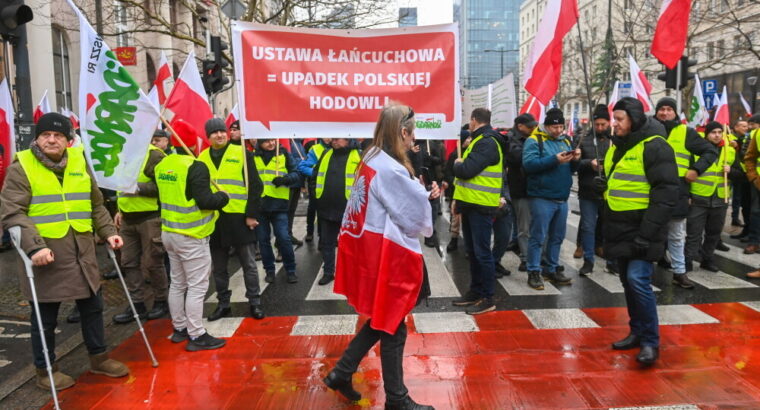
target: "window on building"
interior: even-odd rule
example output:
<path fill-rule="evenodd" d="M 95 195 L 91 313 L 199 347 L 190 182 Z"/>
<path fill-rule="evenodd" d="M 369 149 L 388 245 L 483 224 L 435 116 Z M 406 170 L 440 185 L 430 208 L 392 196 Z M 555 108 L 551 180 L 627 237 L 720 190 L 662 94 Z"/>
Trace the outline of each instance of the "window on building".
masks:
<path fill-rule="evenodd" d="M 73 109 L 69 63 L 69 57 L 68 46 L 62 30 L 54 26 L 52 30 L 53 58 L 56 103 L 58 108 L 64 108 Z"/>
<path fill-rule="evenodd" d="M 152 85 L 155 81 L 157 73 L 156 72 L 156 67 L 154 63 L 154 61 L 150 54 L 150 53 L 145 52 L 146 58 L 146 68 L 147 74 L 148 84 L 152 86 Z"/>
<path fill-rule="evenodd" d="M 628 21 L 624 23 L 624 33 L 629 34 L 633 32 L 633 22 Z"/>
<path fill-rule="evenodd" d="M 125 47 L 129 45 L 127 32 L 128 28 L 127 21 L 127 9 L 125 5 L 119 0 L 115 0 L 114 11 L 115 19 L 116 19 L 115 23 L 116 33 L 117 33 L 116 40 L 117 47 Z"/>
<path fill-rule="evenodd" d="M 412 26 L 418 26 L 417 19 L 417 7 L 403 7 L 399 9 L 399 27 Z"/>
<path fill-rule="evenodd" d="M 707 56 L 708 60 L 710 60 L 714 59 L 715 55 L 714 44 L 713 42 L 708 42 L 706 48 Z"/>
<path fill-rule="evenodd" d="M 725 54 L 725 42 L 722 38 L 720 41 L 719 39 L 716 46 L 717 56 L 719 57 L 723 57 Z"/>

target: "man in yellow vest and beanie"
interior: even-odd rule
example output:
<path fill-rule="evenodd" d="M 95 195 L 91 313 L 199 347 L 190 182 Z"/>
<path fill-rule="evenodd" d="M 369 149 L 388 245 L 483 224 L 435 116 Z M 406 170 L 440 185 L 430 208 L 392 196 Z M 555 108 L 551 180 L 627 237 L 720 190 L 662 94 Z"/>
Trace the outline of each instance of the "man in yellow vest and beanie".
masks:
<path fill-rule="evenodd" d="M 208 321 L 214 321 L 231 314 L 231 292 L 229 286 L 228 260 L 232 249 L 236 253 L 242 269 L 249 309 L 252 317 L 262 319 L 264 314 L 261 304 L 259 280 L 255 259 L 256 227 L 258 223 L 260 204 L 263 185 L 258 175 L 252 152 L 243 152 L 240 139 L 229 141 L 225 124 L 220 118 L 212 118 L 205 123 L 205 130 L 211 146 L 200 154 L 199 159 L 206 164 L 211 174 L 211 180 L 230 195 L 230 201 L 219 213 L 214 232 L 210 239 L 211 254 L 213 265 L 213 274 L 218 302 L 217 308 L 208 317 Z M 247 161 L 247 179 L 244 175 L 245 169 L 243 161 Z"/>
<path fill-rule="evenodd" d="M 331 140 L 332 149 L 326 150 L 314 168 L 316 179 L 315 192 L 320 230 L 318 247 L 322 256 L 324 265 L 323 275 L 317 284 L 325 285 L 334 280 L 335 268 L 335 251 L 344 213 L 354 180 L 356 170 L 361 160 L 358 148 L 353 141 L 343 138 L 335 138 Z"/>
<path fill-rule="evenodd" d="M 715 265 L 713 257 L 724 225 L 728 206 L 726 198 L 731 196 L 730 188 L 726 189 L 729 184 L 724 185 L 725 180 L 742 174 L 741 169 L 733 170 L 731 166 L 735 161 L 736 151 L 730 144 L 728 135 L 724 135 L 724 126 L 718 122 L 712 121 L 705 126 L 705 139 L 721 151 L 717 160 L 690 185 L 691 201 L 687 225 L 687 235 L 685 252 L 687 264 L 695 260 L 700 260 L 700 268 L 716 273 L 720 269 Z"/>
<path fill-rule="evenodd" d="M 677 111 L 675 98 L 663 97 L 657 102 L 655 110 L 655 119 L 665 127 L 664 137 L 673 149 L 680 182 L 679 187 L 679 197 L 670 222 L 668 226 L 668 235 L 667 248 L 670 259 L 670 267 L 673 273 L 672 283 L 686 289 L 694 289 L 694 284 L 688 277 L 687 272 L 691 270 L 691 266 L 686 262 L 684 250 L 686 238 L 686 218 L 689 212 L 689 186 L 717 160 L 718 150 L 706 140 L 699 135 L 696 130 L 681 123 Z M 664 258 L 662 262 L 663 267 L 669 267 Z M 696 162 L 693 157 L 699 158 Z"/>
<path fill-rule="evenodd" d="M 667 237 L 667 227 L 679 196 L 678 186 L 679 181 L 674 152 L 663 136 L 665 129 L 658 121 L 646 117 L 642 103 L 635 98 L 624 97 L 614 105 L 613 144 L 607 152 L 603 165 L 606 179 L 596 178 L 595 183 L 597 192 L 603 193 L 606 201 L 604 230 L 605 234 L 604 254 L 607 259 L 616 261 L 626 300 L 629 317 L 630 334 L 626 337 L 612 344 L 614 350 L 627 350 L 641 347 L 636 360 L 644 365 L 651 365 L 657 360 L 659 353 L 659 330 L 656 301 L 652 286 L 654 263 L 663 256 Z"/>
<path fill-rule="evenodd" d="M 100 291 L 100 280 L 94 235 L 104 238 L 113 249 L 121 248 L 122 242 L 103 203 L 103 197 L 87 164 L 82 147 L 66 148 L 73 135 L 69 118 L 57 113 L 48 113 L 41 117 L 36 126 L 36 136 L 29 149 L 19 152 L 9 168 L 0 197 L 0 216 L 4 229 L 21 226 L 21 247 L 32 260 L 41 317 L 56 388 L 60 390 L 73 386 L 74 379 L 60 371 L 55 363 L 55 332 L 60 302 L 74 300 L 80 313 L 84 343 L 90 356 L 91 372 L 112 377 L 124 377 L 130 372 L 127 366 L 108 357 L 103 320 L 103 303 Z M 36 373 L 36 385 L 44 389 L 51 389 L 34 309 L 31 315 L 31 341 Z M 22 294 L 29 300 L 33 298 L 22 266 L 19 270 Z"/>
<path fill-rule="evenodd" d="M 190 339 L 185 350 L 194 351 L 216 349 L 224 346 L 225 342 L 208 334 L 203 325 L 203 308 L 205 295 L 208 289 L 212 263 L 209 246 L 209 238 L 214 230 L 219 211 L 229 203 L 229 195 L 222 191 L 212 193 L 209 169 L 204 162 L 197 160 L 182 147 L 183 143 L 192 152 L 197 144 L 197 131 L 189 124 L 181 120 L 174 120 L 172 126 L 183 142 L 171 137 L 176 151 L 165 158 L 154 168 L 161 206 L 162 240 L 170 259 L 171 269 L 171 281 L 168 300 L 174 331 L 170 341 L 177 343 Z"/>
<path fill-rule="evenodd" d="M 117 206 L 119 210 L 114 219 L 115 223 L 124 242 L 121 252 L 121 265 L 129 291 L 141 321 L 157 319 L 169 313 L 167 300 L 168 294 L 167 272 L 164 263 L 164 250 L 161 240 L 161 228 L 160 209 L 158 201 L 158 191 L 155 181 L 155 167 L 166 155 L 162 149 L 150 144 L 138 176 L 136 193 L 118 192 Z M 128 305 L 123 313 L 114 315 L 113 322 L 120 324 L 130 323 L 135 319 L 132 310 Z M 149 278 L 153 297 L 153 308 L 148 312 L 145 303 L 145 293 L 146 283 L 145 278 Z"/>
<path fill-rule="evenodd" d="M 463 234 L 469 257 L 471 279 L 469 291 L 461 298 L 454 301 L 453 306 L 468 306 L 466 313 L 473 315 L 481 314 L 495 310 L 495 305 L 493 300 L 495 284 L 495 265 L 491 248 L 491 239 L 493 228 L 493 220 L 501 204 L 503 177 L 503 141 L 500 134 L 490 126 L 491 112 L 484 108 L 476 108 L 471 114 L 469 128 L 473 139 L 461 157 L 454 162 L 455 185 L 454 196 L 456 203 L 456 212 L 462 214 L 462 222 Z"/>

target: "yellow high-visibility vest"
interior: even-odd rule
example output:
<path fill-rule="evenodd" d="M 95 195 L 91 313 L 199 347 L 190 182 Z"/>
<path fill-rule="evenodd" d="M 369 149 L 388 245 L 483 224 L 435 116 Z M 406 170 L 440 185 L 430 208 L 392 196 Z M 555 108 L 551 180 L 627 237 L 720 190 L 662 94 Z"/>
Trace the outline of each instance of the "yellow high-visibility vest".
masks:
<path fill-rule="evenodd" d="M 612 144 L 606 154 L 605 159 L 605 173 L 608 179 L 607 188 L 604 195 L 610 209 L 614 211 L 625 211 L 645 209 L 648 207 L 651 187 L 646 177 L 643 154 L 644 154 L 645 143 L 662 136 L 652 136 L 641 141 L 634 147 L 630 148 L 616 164 L 612 173 L 609 172 L 612 167 L 614 154 L 616 150 L 616 146 Z"/>
<path fill-rule="evenodd" d="M 349 199 L 355 176 L 356 169 L 361 161 L 361 156 L 357 149 L 352 149 L 349 154 L 346 164 L 345 173 L 345 195 L 346 199 Z M 316 180 L 316 198 L 321 198 L 324 188 L 326 173 L 329 167 L 330 160 L 334 151 L 332 148 L 325 154 L 320 163 Z"/>
<path fill-rule="evenodd" d="M 454 193 L 454 199 L 477 205 L 493 207 L 499 207 L 503 180 L 503 157 L 501 148 L 497 142 L 497 147 L 499 154 L 499 163 L 488 166 L 480 173 L 474 177 L 466 180 L 458 178 L 455 179 L 454 183 L 456 187 Z M 484 136 L 480 135 L 471 142 L 463 154 L 462 158 L 466 160 L 473 148 Z"/>
<path fill-rule="evenodd" d="M 216 182 L 223 190 L 227 192 L 230 198 L 229 202 L 222 210 L 227 213 L 245 213 L 247 197 L 245 181 L 243 177 L 244 161 L 244 157 L 242 149 L 238 146 L 229 143 L 221 160 L 218 170 L 212 160 L 210 154 L 211 148 L 208 148 L 199 155 L 198 159 L 206 164 L 210 172 L 211 180 Z M 212 185 L 212 192 L 218 189 Z"/>
<path fill-rule="evenodd" d="M 672 129 L 667 140 L 668 144 L 674 149 L 676 163 L 679 177 L 684 177 L 689 168 L 690 164 L 691 153 L 685 148 L 685 143 L 687 132 L 687 125 L 681 124 Z"/>
<path fill-rule="evenodd" d="M 264 185 L 262 197 L 268 196 L 272 198 L 289 200 L 290 189 L 286 186 L 275 187 L 272 181 L 278 174 L 281 176 L 287 175 L 286 158 L 284 154 L 280 154 L 279 156 L 275 156 L 265 166 L 263 159 L 258 155 L 254 157 L 258 173 Z"/>
<path fill-rule="evenodd" d="M 118 192 L 117 195 L 118 199 L 117 204 L 120 211 L 129 213 L 132 212 L 140 212 L 159 211 L 158 198 L 154 197 L 148 197 L 130 193 Z M 144 174 L 144 169 L 146 164 L 153 150 L 164 153 L 160 149 L 150 144 L 144 160 L 140 168 L 140 173 L 137 180 L 138 183 L 144 183 L 149 182 L 152 180 Z"/>
<path fill-rule="evenodd" d="M 706 197 L 711 197 L 717 191 L 719 198 L 726 198 L 726 193 L 724 187 L 724 177 L 723 166 L 733 164 L 736 154 L 735 149 L 726 141 L 720 152 L 718 159 L 693 182 L 690 185 L 690 192 L 695 195 Z M 695 157 L 695 161 L 699 159 L 699 157 Z M 728 194 L 730 196 L 730 185 Z"/>

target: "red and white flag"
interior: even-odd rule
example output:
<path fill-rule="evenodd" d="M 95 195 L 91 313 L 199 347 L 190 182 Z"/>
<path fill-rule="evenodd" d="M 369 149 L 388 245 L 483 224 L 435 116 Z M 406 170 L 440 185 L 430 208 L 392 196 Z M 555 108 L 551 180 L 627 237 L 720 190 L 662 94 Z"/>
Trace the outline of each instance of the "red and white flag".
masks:
<path fill-rule="evenodd" d="M 156 108 L 156 109 L 160 111 L 161 105 L 159 101 L 158 92 L 157 86 L 153 85 L 147 94 L 147 97 Z"/>
<path fill-rule="evenodd" d="M 239 120 L 239 111 L 238 104 L 236 104 L 229 113 L 225 121 L 226 126 L 229 131 L 229 129 L 232 123 Z"/>
<path fill-rule="evenodd" d="M 15 150 L 14 108 L 9 86 L 6 77 L 0 83 L 0 188 L 2 188 L 7 168 L 11 163 Z"/>
<path fill-rule="evenodd" d="M 80 128 L 79 120 L 76 114 L 72 111 L 66 108 L 61 108 L 61 114 L 69 118 L 72 124 L 73 129 L 75 130 Z"/>
<path fill-rule="evenodd" d="M 644 74 L 640 69 L 633 57 L 629 54 L 630 74 L 632 86 L 632 91 L 636 98 L 643 103 L 644 112 L 650 112 L 654 107 L 650 99 L 652 87 Z"/>
<path fill-rule="evenodd" d="M 171 69 L 166 56 L 164 52 L 162 51 L 154 85 L 157 93 L 158 103 L 157 107 L 164 105 L 169 94 L 169 90 L 172 88 L 173 80 Z"/>
<path fill-rule="evenodd" d="M 575 110 L 572 110 L 568 125 L 566 134 L 572 137 L 575 135 Z"/>
<path fill-rule="evenodd" d="M 619 81 L 616 81 L 613 87 L 612 92 L 609 99 L 608 108 L 609 113 L 611 122 L 614 123 L 614 118 L 613 113 L 615 104 L 616 104 L 619 99 Z"/>
<path fill-rule="evenodd" d="M 656 28 L 650 50 L 652 55 L 669 68 L 674 69 L 682 56 L 686 45 L 689 19 L 691 4 L 691 0 L 663 0 L 660 11 Z"/>
<path fill-rule="evenodd" d="M 729 124 L 730 118 L 729 106 L 727 99 L 728 95 L 727 88 L 724 84 L 723 92 L 720 97 L 719 101 L 716 107 L 714 117 L 714 121 L 718 122 L 722 124 Z"/>
<path fill-rule="evenodd" d="M 681 112 L 679 116 L 679 117 L 681 124 L 687 125 L 688 123 L 688 119 L 685 114 L 684 112 Z"/>
<path fill-rule="evenodd" d="M 545 104 L 541 103 L 538 99 L 531 95 L 527 99 L 520 110 L 520 113 L 528 113 L 532 115 L 539 123 L 543 122 L 545 115 Z"/>
<path fill-rule="evenodd" d="M 740 99 L 742 105 L 745 110 L 746 114 L 747 117 L 751 117 L 753 114 L 750 105 L 746 99 L 744 97 L 742 93 L 739 93 Z"/>
<path fill-rule="evenodd" d="M 423 277 L 423 261 L 419 236 L 432 236 L 433 229 L 427 191 L 419 181 L 409 178 L 409 171 L 381 149 L 377 154 L 359 165 L 356 177 L 344 215 L 340 232 L 334 289 L 335 293 L 345 295 L 349 304 L 360 314 L 371 316 L 371 328 L 394 334 L 400 323 L 416 304 Z"/>
<path fill-rule="evenodd" d="M 548 0 L 544 8 L 544 12 L 539 25 L 540 29 L 536 33 L 530 53 L 527 58 L 524 73 L 524 88 L 546 106 L 559 88 L 562 64 L 563 38 L 578 21 L 578 11 L 577 0 Z"/>
<path fill-rule="evenodd" d="M 36 124 L 41 116 L 52 111 L 50 105 L 47 95 L 49 90 L 45 90 L 41 99 L 39 103 L 36 107 L 33 113 L 33 122 Z"/>
<path fill-rule="evenodd" d="M 188 56 L 173 88 L 165 103 L 165 109 L 173 114 L 170 119 L 170 122 L 180 118 L 195 128 L 198 136 L 198 143 L 196 147 L 196 155 L 209 146 L 207 139 L 199 136 L 205 136 L 205 122 L 213 117 L 213 113 L 208 101 L 200 74 L 195 59 L 194 51 L 191 51 Z"/>

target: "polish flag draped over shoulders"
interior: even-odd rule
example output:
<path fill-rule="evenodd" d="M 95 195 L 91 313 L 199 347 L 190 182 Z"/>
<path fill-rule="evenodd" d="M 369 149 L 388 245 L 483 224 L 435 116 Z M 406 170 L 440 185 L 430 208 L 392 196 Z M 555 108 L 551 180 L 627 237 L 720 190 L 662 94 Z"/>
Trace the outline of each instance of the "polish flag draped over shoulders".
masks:
<path fill-rule="evenodd" d="M 578 21 L 578 9 L 577 0 L 547 0 L 530 53 L 526 59 L 524 88 L 546 106 L 557 91 L 559 86 L 562 64 L 562 50 L 564 37 Z"/>
<path fill-rule="evenodd" d="M 213 117 L 212 110 L 208 102 L 198 68 L 195 59 L 195 55 L 192 50 L 188 56 L 179 75 L 170 95 L 166 100 L 165 109 L 172 113 L 171 121 L 181 119 L 191 125 L 196 131 L 199 138 L 197 146 L 197 154 L 201 151 L 203 147 L 208 146 L 205 136 L 205 122 Z"/>
<path fill-rule="evenodd" d="M 651 48 L 652 55 L 669 68 L 674 69 L 677 65 L 678 61 L 682 56 L 686 45 L 690 10 L 691 10 L 691 0 L 663 0 Z"/>
<path fill-rule="evenodd" d="M 343 219 L 339 239 L 334 292 L 346 296 L 350 305 L 360 314 L 371 316 L 371 328 L 393 334 L 401 322 L 416 304 L 423 278 L 423 260 L 419 239 L 419 235 L 430 236 L 433 231 L 428 193 L 418 180 L 410 178 L 409 171 L 382 150 L 367 161 L 360 164 Z"/>

